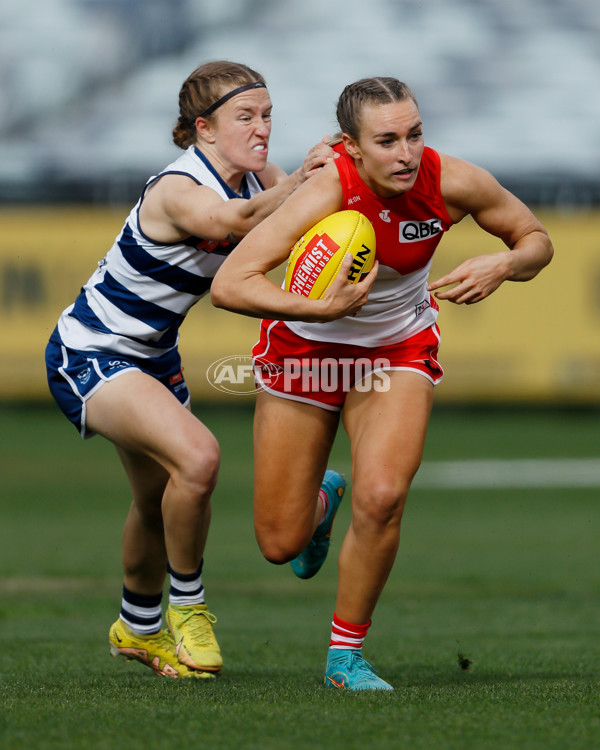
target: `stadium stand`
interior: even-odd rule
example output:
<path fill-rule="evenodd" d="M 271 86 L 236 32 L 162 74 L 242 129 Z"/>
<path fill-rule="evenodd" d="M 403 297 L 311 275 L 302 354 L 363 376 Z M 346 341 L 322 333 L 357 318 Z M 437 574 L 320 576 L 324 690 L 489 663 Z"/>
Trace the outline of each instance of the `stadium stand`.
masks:
<path fill-rule="evenodd" d="M 216 58 L 239 59 L 259 69 L 266 76 L 275 105 L 271 157 L 286 168 L 293 168 L 313 142 L 334 128 L 334 102 L 345 83 L 373 74 L 396 75 L 413 86 L 421 103 L 428 143 L 491 169 L 526 199 L 541 203 L 600 204 L 600 100 L 597 83 L 600 78 L 600 3 L 592 0 L 330 0 L 325 8 L 320 0 L 237 0 L 104 0 L 23 0 L 18 5 L 0 0 L 0 202 L 95 201 L 117 203 L 130 200 L 146 177 L 177 153 L 169 138 L 176 114 L 178 89 L 184 77 L 200 62 Z"/>

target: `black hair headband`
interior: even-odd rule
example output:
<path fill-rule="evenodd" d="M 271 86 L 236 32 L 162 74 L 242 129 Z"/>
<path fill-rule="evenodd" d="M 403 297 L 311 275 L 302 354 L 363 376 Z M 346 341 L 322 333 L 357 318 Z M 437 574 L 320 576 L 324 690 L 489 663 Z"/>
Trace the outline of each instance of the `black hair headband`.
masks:
<path fill-rule="evenodd" d="M 257 81 L 240 86 L 230 91 L 223 96 L 211 105 L 198 116 L 201 117 L 206 117 L 216 110 L 219 107 L 233 97 L 240 93 L 247 90 L 259 88 L 266 88 L 266 86 L 263 82 Z"/>

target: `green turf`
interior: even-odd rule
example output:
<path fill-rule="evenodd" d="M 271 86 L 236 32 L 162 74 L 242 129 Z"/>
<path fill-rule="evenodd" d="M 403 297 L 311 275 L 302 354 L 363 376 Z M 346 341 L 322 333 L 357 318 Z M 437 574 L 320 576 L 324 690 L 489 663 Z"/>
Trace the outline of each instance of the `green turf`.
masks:
<path fill-rule="evenodd" d="M 591 750 L 600 746 L 600 568 L 598 561 L 600 510 L 599 489 L 413 489 L 404 518 L 402 547 L 367 640 L 365 655 L 397 690 L 391 694 L 346 694 L 322 689 L 322 676 L 335 592 L 335 557 L 350 510 L 344 501 L 334 528 L 332 555 L 317 578 L 305 582 L 263 560 L 253 538 L 251 500 L 251 412 L 245 407 L 226 409 L 204 407 L 197 410 L 221 441 L 223 459 L 204 571 L 209 604 L 219 617 L 217 632 L 227 663 L 220 678 L 211 684 L 161 680 L 137 663 L 126 664 L 108 657 L 107 630 L 118 613 L 120 598 L 120 534 L 128 502 L 128 488 L 112 447 L 100 439 L 83 442 L 55 409 L 0 408 L 2 492 L 0 496 L 0 746 L 8 748 L 162 748 L 196 746 L 204 749 L 405 748 L 410 750 L 527 748 Z M 478 458 L 573 458 L 597 456 L 600 416 L 594 412 L 503 411 L 482 409 L 434 411 L 426 448 L 426 461 Z M 334 449 L 334 464 L 348 471 L 347 441 L 341 434 Z"/>

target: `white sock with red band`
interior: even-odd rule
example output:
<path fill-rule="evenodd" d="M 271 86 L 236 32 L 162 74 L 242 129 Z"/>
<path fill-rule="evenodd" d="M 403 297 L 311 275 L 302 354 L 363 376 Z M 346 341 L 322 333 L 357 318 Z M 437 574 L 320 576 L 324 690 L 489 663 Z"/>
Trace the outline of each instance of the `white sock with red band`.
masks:
<path fill-rule="evenodd" d="M 371 620 L 363 625 L 349 623 L 342 620 L 334 613 L 332 624 L 331 638 L 329 648 L 338 650 L 346 649 L 361 650 L 364 639 L 371 624 Z"/>

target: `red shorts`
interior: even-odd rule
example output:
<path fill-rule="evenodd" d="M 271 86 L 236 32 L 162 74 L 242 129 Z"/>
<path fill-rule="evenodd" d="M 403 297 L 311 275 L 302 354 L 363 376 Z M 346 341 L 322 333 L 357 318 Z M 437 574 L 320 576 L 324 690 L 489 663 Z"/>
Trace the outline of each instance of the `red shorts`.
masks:
<path fill-rule="evenodd" d="M 401 342 L 391 345 L 370 348 L 361 346 L 309 340 L 296 335 L 281 321 L 262 320 L 259 340 L 252 350 L 254 372 L 259 388 L 280 397 L 312 404 L 333 411 L 341 410 L 349 389 L 385 391 L 390 386 L 386 371 L 410 371 L 423 375 L 435 385 L 443 378 L 443 370 L 436 358 L 441 339 L 437 324 Z"/>

